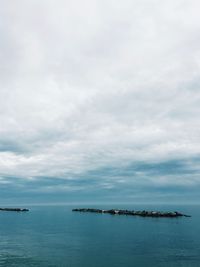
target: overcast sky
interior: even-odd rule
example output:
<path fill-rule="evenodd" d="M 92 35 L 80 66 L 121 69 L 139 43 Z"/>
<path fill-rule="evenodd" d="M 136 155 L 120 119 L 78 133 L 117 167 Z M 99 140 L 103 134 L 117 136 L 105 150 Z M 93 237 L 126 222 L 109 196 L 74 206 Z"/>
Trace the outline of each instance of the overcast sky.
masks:
<path fill-rule="evenodd" d="M 200 15 L 200 0 L 83 0 L 7 0 L 1 2 L 0 15 L 0 197 L 1 203 L 93 201 L 106 202 L 147 202 L 151 201 L 156 202 L 199 202 L 200 178 Z"/>

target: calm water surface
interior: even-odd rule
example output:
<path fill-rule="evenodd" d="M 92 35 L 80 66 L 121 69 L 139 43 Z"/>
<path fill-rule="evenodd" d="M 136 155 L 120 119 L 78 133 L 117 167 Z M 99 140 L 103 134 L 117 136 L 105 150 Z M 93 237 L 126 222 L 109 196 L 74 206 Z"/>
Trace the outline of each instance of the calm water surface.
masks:
<path fill-rule="evenodd" d="M 116 208 L 160 210 L 178 211 L 192 215 L 192 218 L 148 218 L 123 216 L 104 214 L 74 213 L 70 210 L 75 206 L 66 206 L 30 207 L 31 211 L 27 213 L 0 212 L 0 266 L 17 266 L 21 267 L 26 266 L 35 266 L 42 267 L 46 266 L 87 267 L 157 267 L 200 267 L 200 206 L 172 206 L 122 205 L 124 206 L 114 205 L 110 206 L 103 205 L 94 207 L 103 208 Z"/>

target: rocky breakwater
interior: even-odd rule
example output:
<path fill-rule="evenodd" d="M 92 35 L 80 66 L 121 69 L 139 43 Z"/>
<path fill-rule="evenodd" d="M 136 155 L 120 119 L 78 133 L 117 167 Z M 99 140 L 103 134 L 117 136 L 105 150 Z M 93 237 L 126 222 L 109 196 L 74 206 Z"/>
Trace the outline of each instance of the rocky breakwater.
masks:
<path fill-rule="evenodd" d="M 152 211 L 148 211 L 144 210 L 140 211 L 129 210 L 113 209 L 108 210 L 89 208 L 81 208 L 79 209 L 73 209 L 72 211 L 77 212 L 81 212 L 100 213 L 107 213 L 113 215 L 128 215 L 133 216 L 152 217 L 167 217 L 171 218 L 182 217 L 192 217 L 189 215 L 183 214 L 179 212 L 176 211 L 172 212 L 168 212 Z"/>
<path fill-rule="evenodd" d="M 0 208 L 0 211 L 8 211 L 21 212 L 25 212 L 29 211 L 29 209 L 23 208 L 24 209 L 20 208 Z"/>

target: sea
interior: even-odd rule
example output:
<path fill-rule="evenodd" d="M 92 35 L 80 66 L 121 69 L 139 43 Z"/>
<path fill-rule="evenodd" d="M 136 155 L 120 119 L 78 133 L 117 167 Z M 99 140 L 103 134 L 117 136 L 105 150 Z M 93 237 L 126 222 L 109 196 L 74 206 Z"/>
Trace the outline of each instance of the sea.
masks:
<path fill-rule="evenodd" d="M 121 205 L 113 204 L 111 205 L 104 204 L 100 205 L 89 205 L 25 206 L 31 210 L 28 212 L 0 212 L 0 266 L 9 267 L 29 267 L 33 266 L 42 267 L 135 267 L 200 267 L 200 206 L 196 205 L 149 205 L 127 204 Z M 84 207 L 99 208 L 103 209 L 114 208 L 137 210 L 179 211 L 193 217 L 167 218 L 156 218 L 103 214 L 71 212 L 73 208 L 81 208 Z"/>

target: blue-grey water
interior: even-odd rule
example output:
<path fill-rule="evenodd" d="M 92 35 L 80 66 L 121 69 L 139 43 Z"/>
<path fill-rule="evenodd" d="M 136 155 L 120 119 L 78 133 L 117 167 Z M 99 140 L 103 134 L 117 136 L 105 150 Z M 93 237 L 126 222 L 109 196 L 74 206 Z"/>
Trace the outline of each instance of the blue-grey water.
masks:
<path fill-rule="evenodd" d="M 30 207 L 31 211 L 26 213 L 4 212 L 0 212 L 0 266 L 6 266 L 10 267 L 15 266 L 34 266 L 41 267 L 45 266 L 74 267 L 134 267 L 200 267 L 200 206 L 173 206 L 121 205 L 113 205 L 109 207 L 117 208 L 140 209 L 147 208 L 150 210 L 167 210 L 172 211 L 177 210 L 193 216 L 189 218 L 147 218 L 132 216 L 124 216 L 104 214 L 79 213 L 70 211 L 74 206 L 40 206 Z M 105 205 L 98 205 L 99 208 L 109 208 Z M 82 207 L 80 204 L 75 207 Z"/>

